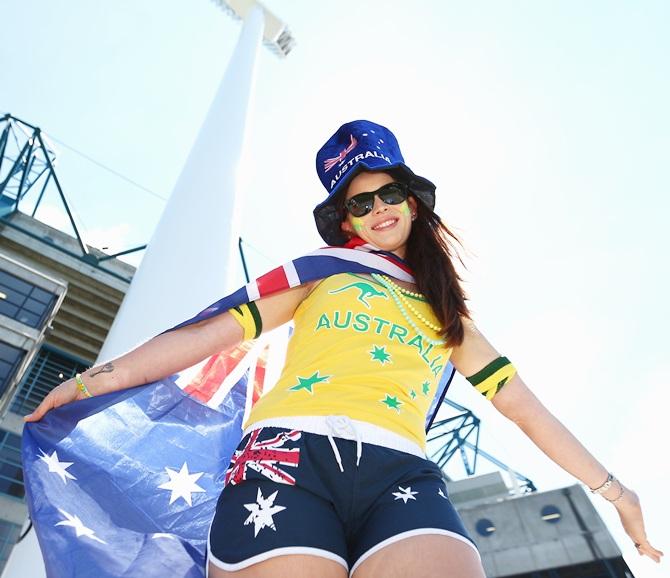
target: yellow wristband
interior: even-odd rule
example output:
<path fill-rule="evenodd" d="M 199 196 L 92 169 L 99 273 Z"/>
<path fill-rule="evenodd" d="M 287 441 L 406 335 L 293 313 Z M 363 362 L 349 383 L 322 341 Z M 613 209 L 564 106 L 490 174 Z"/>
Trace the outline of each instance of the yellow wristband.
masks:
<path fill-rule="evenodd" d="M 93 397 L 93 396 L 83 382 L 81 374 L 77 373 L 75 376 L 75 380 L 78 386 L 78 388 L 85 396 L 89 398 Z"/>

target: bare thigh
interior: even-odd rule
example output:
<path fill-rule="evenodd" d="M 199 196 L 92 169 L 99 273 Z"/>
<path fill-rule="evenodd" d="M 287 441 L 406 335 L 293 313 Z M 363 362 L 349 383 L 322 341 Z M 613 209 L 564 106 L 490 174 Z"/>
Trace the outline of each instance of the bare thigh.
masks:
<path fill-rule="evenodd" d="M 348 578 L 348 572 L 340 563 L 317 556 L 303 555 L 283 555 L 260 562 L 241 570 L 230 572 L 219 568 L 210 563 L 208 567 L 208 578 L 312 578 L 316 577 L 323 578 Z"/>
<path fill-rule="evenodd" d="M 448 578 L 486 578 L 478 555 L 472 547 L 458 539 L 442 535 L 420 535 L 406 538 L 384 547 L 370 556 L 355 571 L 352 578 L 377 578 L 381 576 L 385 578 Z"/>

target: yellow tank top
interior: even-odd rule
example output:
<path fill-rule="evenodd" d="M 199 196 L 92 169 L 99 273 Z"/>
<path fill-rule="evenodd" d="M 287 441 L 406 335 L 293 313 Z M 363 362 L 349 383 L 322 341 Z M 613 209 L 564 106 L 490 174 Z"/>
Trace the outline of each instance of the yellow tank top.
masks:
<path fill-rule="evenodd" d="M 443 345 L 430 344 L 408 323 L 389 291 L 370 277 L 346 273 L 334 275 L 323 280 L 298 307 L 294 317 L 295 329 L 289 342 L 285 365 L 277 384 L 255 404 L 244 427 L 248 427 L 259 421 L 284 416 L 305 416 L 344 415 L 380 426 L 404 436 L 425 448 L 425 418 L 441 374 L 452 352 Z M 434 324 L 438 323 L 428 303 L 422 298 L 406 296 L 415 310 Z M 431 340 L 440 338 L 405 305 L 406 314 Z"/>

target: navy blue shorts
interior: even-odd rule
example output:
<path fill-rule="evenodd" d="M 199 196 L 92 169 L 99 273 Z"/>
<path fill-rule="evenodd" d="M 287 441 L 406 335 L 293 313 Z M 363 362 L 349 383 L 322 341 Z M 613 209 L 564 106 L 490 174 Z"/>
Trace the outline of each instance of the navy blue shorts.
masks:
<path fill-rule="evenodd" d="M 209 535 L 208 556 L 211 563 L 227 571 L 235 571 L 276 556 L 287 554 L 306 554 L 324 557 L 338 562 L 351 572 L 369 556 L 381 548 L 406 537 L 424 534 L 443 534 L 462 540 L 477 549 L 447 496 L 446 486 L 439 468 L 430 460 L 382 446 L 364 443 L 360 446 L 361 458 L 357 466 L 357 442 L 334 437 L 335 450 L 327 436 L 282 428 L 265 427 L 252 431 L 243 438 L 226 474 L 226 485 L 219 499 Z M 341 455 L 341 468 L 335 455 Z"/>

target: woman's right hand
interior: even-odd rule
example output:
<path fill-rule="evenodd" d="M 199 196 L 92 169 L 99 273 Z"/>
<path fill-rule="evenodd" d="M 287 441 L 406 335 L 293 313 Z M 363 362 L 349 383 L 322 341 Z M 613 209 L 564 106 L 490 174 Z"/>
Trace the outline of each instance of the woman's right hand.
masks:
<path fill-rule="evenodd" d="M 55 408 L 85 397 L 78 387 L 74 378 L 72 378 L 62 383 L 51 390 L 36 409 L 30 414 L 24 416 L 24 421 L 29 422 L 33 422 L 41 420 L 48 411 Z"/>

